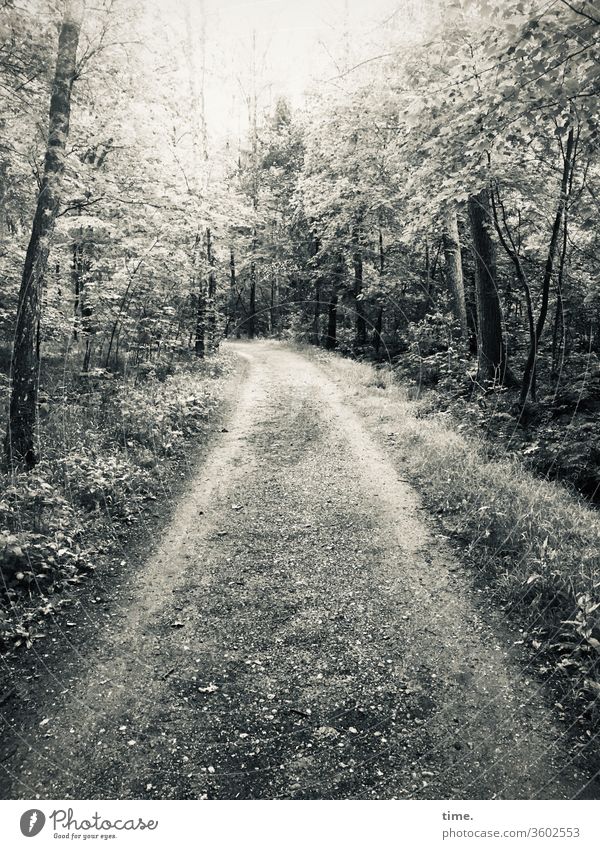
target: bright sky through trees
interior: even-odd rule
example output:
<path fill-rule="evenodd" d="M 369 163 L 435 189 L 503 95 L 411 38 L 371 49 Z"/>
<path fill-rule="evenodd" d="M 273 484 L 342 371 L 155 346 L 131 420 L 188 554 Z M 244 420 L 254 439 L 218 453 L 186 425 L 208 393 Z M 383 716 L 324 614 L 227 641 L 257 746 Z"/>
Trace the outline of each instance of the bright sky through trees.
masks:
<path fill-rule="evenodd" d="M 413 38 L 422 32 L 427 3 L 416 0 L 246 0 L 205 0 L 206 26 L 206 63 L 205 92 L 207 123 L 211 135 L 243 134 L 246 128 L 247 112 L 244 102 L 252 87 L 253 43 L 255 37 L 256 83 L 259 109 L 267 109 L 282 95 L 296 105 L 301 105 L 306 88 L 340 85 L 339 77 L 350 67 L 376 56 L 383 51 L 382 38 L 393 29 L 397 41 L 399 34 Z M 155 0 L 162 12 L 177 9 L 177 15 L 167 15 L 171 25 L 183 14 L 187 0 Z M 201 2 L 190 0 L 196 27 L 195 38 L 198 43 Z M 380 25 L 388 20 L 386 28 Z"/>

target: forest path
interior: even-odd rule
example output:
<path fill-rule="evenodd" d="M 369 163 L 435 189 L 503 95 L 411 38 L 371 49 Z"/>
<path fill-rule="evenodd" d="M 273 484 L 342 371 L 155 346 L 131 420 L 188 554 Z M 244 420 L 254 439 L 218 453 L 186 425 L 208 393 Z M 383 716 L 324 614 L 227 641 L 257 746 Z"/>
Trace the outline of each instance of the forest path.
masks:
<path fill-rule="evenodd" d="M 482 613 L 469 578 L 431 521 L 427 525 L 418 498 L 324 370 L 299 353 L 271 342 L 233 345 L 250 364 L 227 429 L 219 436 L 175 511 L 174 518 L 143 569 L 133 576 L 108 622 L 97 634 L 96 645 L 79 649 L 82 661 L 47 694 L 27 732 L 6 729 L 8 796 L 66 798 L 570 798 L 586 783 L 561 749 L 560 732 L 532 681 L 526 679 L 510 656 L 511 638 L 494 616 Z"/>

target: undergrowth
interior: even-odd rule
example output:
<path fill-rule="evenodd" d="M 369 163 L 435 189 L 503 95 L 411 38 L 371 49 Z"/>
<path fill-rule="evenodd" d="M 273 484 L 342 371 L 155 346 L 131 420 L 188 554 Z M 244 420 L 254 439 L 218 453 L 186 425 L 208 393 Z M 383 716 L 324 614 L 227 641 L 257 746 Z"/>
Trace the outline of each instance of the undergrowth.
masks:
<path fill-rule="evenodd" d="M 165 374 L 152 373 L 120 377 L 100 369 L 86 375 L 50 373 L 46 381 L 40 439 L 43 450 L 41 461 L 32 472 L 4 476 L 0 483 L 0 650 L 6 651 L 21 645 L 29 646 L 44 635 L 44 620 L 70 601 L 69 587 L 80 583 L 108 559 L 116 557 L 123 539 L 156 502 L 168 494 L 169 476 L 186 454 L 187 444 L 207 429 L 207 423 L 218 402 L 223 378 L 232 369 L 230 357 L 221 354 L 203 362 L 182 360 Z"/>
<path fill-rule="evenodd" d="M 397 383 L 393 371 L 317 352 L 313 355 L 343 384 L 346 396 L 354 399 L 364 417 L 382 429 L 394 453 L 432 511 L 437 513 L 445 530 L 466 546 L 469 561 L 478 568 L 488 595 L 523 627 L 523 637 L 539 670 L 560 692 L 559 711 L 564 714 L 567 701 L 585 726 L 597 726 L 600 719 L 600 515 L 559 483 L 538 478 L 515 457 L 491 458 L 485 441 L 473 433 L 460 433 L 450 412 L 439 412 L 409 399 L 409 392 Z"/>

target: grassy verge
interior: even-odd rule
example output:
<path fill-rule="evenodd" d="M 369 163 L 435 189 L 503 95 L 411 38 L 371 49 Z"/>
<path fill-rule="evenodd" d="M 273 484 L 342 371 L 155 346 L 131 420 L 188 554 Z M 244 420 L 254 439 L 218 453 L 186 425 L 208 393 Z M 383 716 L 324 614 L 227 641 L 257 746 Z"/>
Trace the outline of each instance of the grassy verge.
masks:
<path fill-rule="evenodd" d="M 357 407 L 367 423 L 381 434 L 402 471 L 413 481 L 430 510 L 438 515 L 445 530 L 464 545 L 469 562 L 480 571 L 481 584 L 490 597 L 522 626 L 524 643 L 529 647 L 531 661 L 559 695 L 558 710 L 566 718 L 567 713 L 587 728 L 597 727 L 600 716 L 600 515 L 559 484 L 537 478 L 513 457 L 492 459 L 483 439 L 457 431 L 458 423 L 447 413 L 438 413 L 408 399 L 408 392 L 394 380 L 392 371 L 318 352 L 313 355 L 328 374 L 342 385 L 346 396 Z"/>
<path fill-rule="evenodd" d="M 44 622 L 71 602 L 69 590 L 92 572 L 122 556 L 123 543 L 148 516 L 163 507 L 175 477 L 182 475 L 188 454 L 194 455 L 194 444 L 207 433 L 235 360 L 231 355 L 220 354 L 205 361 L 182 361 L 162 373 L 154 371 L 122 378 L 100 370 L 90 375 L 66 375 L 51 367 L 45 379 L 41 430 L 42 460 L 31 473 L 0 479 L 0 651 L 7 652 L 21 645 L 29 646 L 44 636 Z"/>

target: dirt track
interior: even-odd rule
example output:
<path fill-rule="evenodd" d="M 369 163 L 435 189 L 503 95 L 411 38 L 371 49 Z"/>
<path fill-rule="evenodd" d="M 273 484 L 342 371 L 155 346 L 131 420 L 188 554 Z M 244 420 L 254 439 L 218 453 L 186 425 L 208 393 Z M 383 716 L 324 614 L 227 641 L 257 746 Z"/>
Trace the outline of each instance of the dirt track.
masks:
<path fill-rule="evenodd" d="M 571 764 L 561 746 L 560 731 L 538 693 L 538 684 L 525 678 L 511 655 L 511 635 L 476 602 L 470 579 L 419 504 L 417 496 L 323 370 L 299 354 L 269 342 L 237 346 L 248 367 L 229 421 L 192 479 L 153 555 L 133 576 L 102 620 L 91 603 L 84 613 L 98 625 L 93 645 L 73 647 L 73 630 L 63 635 L 69 670 L 56 664 L 42 674 L 45 689 L 33 715 L 4 727 L 3 798 L 571 798 L 586 784 L 586 777 Z"/>

